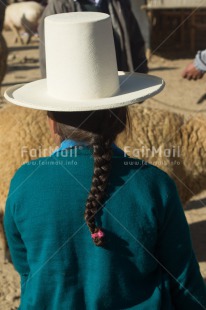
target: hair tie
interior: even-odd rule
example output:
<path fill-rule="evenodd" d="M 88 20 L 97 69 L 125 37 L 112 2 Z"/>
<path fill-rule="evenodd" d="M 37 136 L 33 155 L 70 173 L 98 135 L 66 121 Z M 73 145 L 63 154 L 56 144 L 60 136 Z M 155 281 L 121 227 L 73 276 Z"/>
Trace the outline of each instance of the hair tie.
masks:
<path fill-rule="evenodd" d="M 93 239 L 96 238 L 100 238 L 104 237 L 104 233 L 100 228 L 99 231 L 95 233 L 91 234 L 91 236 Z"/>

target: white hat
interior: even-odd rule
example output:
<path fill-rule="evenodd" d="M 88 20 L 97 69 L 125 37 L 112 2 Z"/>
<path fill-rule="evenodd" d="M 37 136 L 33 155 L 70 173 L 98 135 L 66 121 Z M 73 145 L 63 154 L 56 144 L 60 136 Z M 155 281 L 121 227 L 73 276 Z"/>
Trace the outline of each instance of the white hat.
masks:
<path fill-rule="evenodd" d="M 101 13 L 89 12 L 77 12 L 52 15 L 45 18 L 45 40 L 46 58 L 47 78 L 22 85 L 16 85 L 7 89 L 4 95 L 9 102 L 22 106 L 41 110 L 62 111 L 85 111 L 107 109 L 115 108 L 139 102 L 160 92 L 164 88 L 164 83 L 162 79 L 149 75 L 134 73 L 125 73 L 117 71 L 117 67 L 113 35 L 111 21 L 109 15 Z"/>

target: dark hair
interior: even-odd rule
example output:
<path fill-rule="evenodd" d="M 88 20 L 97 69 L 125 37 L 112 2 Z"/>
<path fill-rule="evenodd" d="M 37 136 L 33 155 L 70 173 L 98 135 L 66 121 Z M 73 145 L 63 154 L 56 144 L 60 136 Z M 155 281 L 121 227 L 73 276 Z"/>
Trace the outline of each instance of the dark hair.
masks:
<path fill-rule="evenodd" d="M 98 232 L 100 228 L 95 225 L 95 215 L 100 209 L 106 198 L 106 191 L 111 167 L 112 149 L 112 144 L 115 140 L 118 134 L 122 132 L 125 128 L 128 117 L 127 107 L 115 108 L 117 109 L 83 112 L 47 112 L 48 117 L 56 121 L 57 125 L 57 132 L 61 140 L 70 139 L 74 140 L 78 142 L 80 141 L 85 143 L 89 146 L 93 147 L 94 165 L 94 169 L 91 187 L 86 203 L 86 206 L 84 216 L 86 223 L 90 230 L 91 234 Z M 104 237 L 97 237 L 92 240 L 98 246 L 103 246 L 104 242 Z"/>

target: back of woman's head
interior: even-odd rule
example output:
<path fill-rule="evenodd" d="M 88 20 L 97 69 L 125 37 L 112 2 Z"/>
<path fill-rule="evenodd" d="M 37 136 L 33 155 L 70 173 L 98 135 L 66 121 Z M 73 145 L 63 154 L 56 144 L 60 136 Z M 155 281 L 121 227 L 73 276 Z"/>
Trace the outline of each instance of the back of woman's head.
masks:
<path fill-rule="evenodd" d="M 100 228 L 96 226 L 95 219 L 95 215 L 101 208 L 106 198 L 106 190 L 111 168 L 112 148 L 112 144 L 115 140 L 118 134 L 122 132 L 125 128 L 128 117 L 127 107 L 117 108 L 118 109 L 83 112 L 48 112 L 48 117 L 52 119 L 56 122 L 56 131 L 60 138 L 60 142 L 66 139 L 71 139 L 75 141 L 84 143 L 93 148 L 94 164 L 94 170 L 92 180 L 91 188 L 87 198 L 84 216 L 87 225 L 92 235 L 94 243 L 98 246 L 103 246 L 105 239 Z"/>

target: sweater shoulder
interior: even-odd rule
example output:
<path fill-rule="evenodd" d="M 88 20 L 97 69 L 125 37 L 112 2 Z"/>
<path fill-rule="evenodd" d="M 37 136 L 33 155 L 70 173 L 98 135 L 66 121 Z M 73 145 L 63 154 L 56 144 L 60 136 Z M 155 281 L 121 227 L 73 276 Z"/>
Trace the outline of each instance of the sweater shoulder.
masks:
<path fill-rule="evenodd" d="M 123 161 L 123 165 L 129 170 L 129 174 L 137 173 L 136 174 L 136 178 L 145 178 L 152 183 L 154 182 L 159 184 L 162 183 L 169 184 L 174 182 L 168 174 L 163 170 L 156 166 L 141 159 L 129 157 L 125 157 Z"/>
<path fill-rule="evenodd" d="M 133 188 L 140 189 L 141 193 L 152 193 L 153 197 L 159 198 L 159 200 L 165 205 L 167 200 L 172 194 L 177 194 L 177 188 L 175 183 L 173 179 L 164 171 L 156 166 L 142 160 L 133 158 L 127 158 L 126 162 L 124 160 L 124 165 L 127 164 L 126 169 L 128 169 L 128 173 L 126 179 L 125 178 L 126 184 L 128 180 L 128 184 Z"/>
<path fill-rule="evenodd" d="M 49 157 L 41 157 L 37 159 L 35 159 L 25 163 L 17 169 L 13 176 L 11 180 L 11 184 L 17 184 L 23 180 L 31 175 L 34 171 L 38 169 L 38 167 L 45 165 L 48 162 L 53 158 Z"/>

